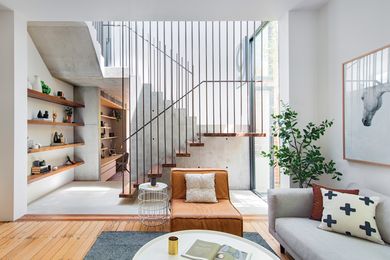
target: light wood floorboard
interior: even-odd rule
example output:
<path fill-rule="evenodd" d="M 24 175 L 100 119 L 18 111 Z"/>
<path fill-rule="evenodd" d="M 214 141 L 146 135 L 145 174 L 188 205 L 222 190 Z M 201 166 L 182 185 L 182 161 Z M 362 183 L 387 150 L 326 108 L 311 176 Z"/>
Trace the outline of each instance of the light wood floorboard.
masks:
<path fill-rule="evenodd" d="M 56 219 L 51 221 L 47 220 L 40 220 L 36 221 L 28 220 L 6 223 L 0 223 L 0 259 L 83 259 L 93 244 L 100 233 L 104 231 L 128 231 L 169 232 L 169 224 L 155 227 L 145 227 L 140 221 L 132 219 L 128 220 L 119 219 L 109 220 L 60 220 Z M 267 220 L 265 217 L 252 216 L 244 219 L 244 232 L 257 232 L 262 236 L 278 255 L 283 260 L 289 260 L 293 258 L 280 253 L 279 243 L 269 234 Z"/>

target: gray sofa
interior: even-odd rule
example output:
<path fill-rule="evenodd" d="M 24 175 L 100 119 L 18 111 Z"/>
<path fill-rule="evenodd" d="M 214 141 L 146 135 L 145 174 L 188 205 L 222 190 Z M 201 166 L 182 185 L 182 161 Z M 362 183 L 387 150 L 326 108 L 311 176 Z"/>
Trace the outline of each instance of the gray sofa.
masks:
<path fill-rule="evenodd" d="M 311 188 L 305 189 L 277 189 L 268 191 L 268 204 L 269 232 L 280 242 L 282 254 L 286 250 L 295 260 L 318 260 L 316 259 L 337 260 L 375 260 L 390 259 L 390 197 L 370 190 L 357 187 L 353 183 L 349 188 L 360 188 L 360 195 L 381 197 L 382 201 L 377 207 L 376 216 L 377 224 L 383 240 L 388 244 L 382 245 L 361 239 L 322 230 L 318 228 L 320 222 L 310 219 L 313 196 Z"/>

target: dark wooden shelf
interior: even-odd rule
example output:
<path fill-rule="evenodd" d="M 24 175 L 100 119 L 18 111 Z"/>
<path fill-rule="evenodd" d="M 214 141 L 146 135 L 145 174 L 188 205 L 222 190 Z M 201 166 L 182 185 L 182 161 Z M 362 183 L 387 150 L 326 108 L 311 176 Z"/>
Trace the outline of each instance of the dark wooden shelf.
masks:
<path fill-rule="evenodd" d="M 84 162 L 83 161 L 79 161 L 74 164 L 70 165 L 65 165 L 59 166 L 57 170 L 53 170 L 49 172 L 44 174 L 32 175 L 28 176 L 27 181 L 28 184 L 41 180 L 46 178 L 60 173 L 77 167 L 84 164 Z"/>
<path fill-rule="evenodd" d="M 36 153 L 41 152 L 54 150 L 63 149 L 74 147 L 76 147 L 84 145 L 84 143 L 83 142 L 79 142 L 77 143 L 73 143 L 60 145 L 50 146 L 45 146 L 38 149 L 30 149 L 29 148 L 28 153 Z"/>
<path fill-rule="evenodd" d="M 49 102 L 58 104 L 66 106 L 75 107 L 73 108 L 85 107 L 85 105 L 71 100 L 64 99 L 59 97 L 53 96 L 46 94 L 40 92 L 35 90 L 29 89 L 27 90 L 28 94 L 28 98 L 29 97 L 42 100 Z"/>
<path fill-rule="evenodd" d="M 84 126 L 84 123 L 73 123 L 55 122 L 47 120 L 43 120 L 33 119 L 32 120 L 28 120 L 28 124 L 41 125 L 50 125 L 67 126 Z"/>

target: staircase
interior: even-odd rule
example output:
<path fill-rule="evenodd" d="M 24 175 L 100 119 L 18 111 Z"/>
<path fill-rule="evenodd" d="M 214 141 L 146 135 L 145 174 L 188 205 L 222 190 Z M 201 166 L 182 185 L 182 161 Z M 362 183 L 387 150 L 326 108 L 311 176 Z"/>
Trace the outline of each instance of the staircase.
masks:
<path fill-rule="evenodd" d="M 257 49 L 251 37 L 264 24 L 260 22 L 226 22 L 93 22 L 99 43 L 103 45 L 111 35 L 104 35 L 108 28 L 117 35 L 116 41 L 120 43 L 120 67 L 136 77 L 122 80 L 123 99 L 128 105 L 130 117 L 128 138 L 124 141 L 130 154 L 130 175 L 123 177 L 123 189 L 120 197 L 125 198 L 134 196 L 138 185 L 151 179 L 157 178 L 166 183 L 170 183 L 170 168 L 183 166 L 204 167 L 199 160 L 190 161 L 193 154 L 199 159 L 209 145 L 218 145 L 211 139 L 218 138 L 257 138 L 266 137 L 263 128 L 263 85 L 262 76 L 253 60 Z M 118 57 L 110 50 L 110 57 Z M 219 167 L 218 162 L 208 167 Z M 103 53 L 107 63 L 107 58 Z"/>

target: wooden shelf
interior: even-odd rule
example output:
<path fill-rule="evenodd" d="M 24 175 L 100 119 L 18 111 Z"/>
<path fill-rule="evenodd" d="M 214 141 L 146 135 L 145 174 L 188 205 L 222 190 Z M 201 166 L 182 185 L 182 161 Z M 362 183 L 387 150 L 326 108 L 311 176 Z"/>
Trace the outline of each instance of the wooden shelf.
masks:
<path fill-rule="evenodd" d="M 106 115 L 101 115 L 102 118 L 111 119 L 111 120 L 115 120 L 118 118 Z"/>
<path fill-rule="evenodd" d="M 103 147 L 105 148 L 101 148 L 101 151 L 108 150 L 108 147 Z"/>
<path fill-rule="evenodd" d="M 102 97 L 100 97 L 100 99 L 101 105 L 112 109 L 116 109 L 120 110 L 123 109 L 122 106 L 119 105 L 106 98 Z"/>
<path fill-rule="evenodd" d="M 85 105 L 80 103 L 65 99 L 59 97 L 53 96 L 46 94 L 40 92 L 35 90 L 29 89 L 27 89 L 28 94 L 28 98 L 29 97 L 42 100 L 49 102 L 58 104 L 66 106 L 74 107 L 76 108 L 81 107 L 85 107 Z"/>
<path fill-rule="evenodd" d="M 61 145 L 50 146 L 46 146 L 36 149 L 30 149 L 29 148 L 28 153 L 36 153 L 41 152 L 54 150 L 63 149 L 74 147 L 76 147 L 84 145 L 84 143 L 83 142 L 79 142 L 77 143 L 73 143 Z"/>
<path fill-rule="evenodd" d="M 65 165 L 59 166 L 57 170 L 53 170 L 49 172 L 44 174 L 34 175 L 28 176 L 27 183 L 29 184 L 46 178 L 60 173 L 77 167 L 84 164 L 84 162 L 83 161 L 79 161 L 72 165 Z"/>
<path fill-rule="evenodd" d="M 110 129 L 112 128 L 107 126 L 105 127 L 100 127 L 103 129 Z"/>
<path fill-rule="evenodd" d="M 28 120 L 28 124 L 43 125 L 50 125 L 67 126 L 84 126 L 84 123 L 73 123 L 55 122 L 47 120 L 43 120 L 33 119 L 32 120 Z"/>
<path fill-rule="evenodd" d="M 115 139 L 118 137 L 116 136 L 112 137 L 106 137 L 100 139 L 102 140 L 106 140 Z"/>

